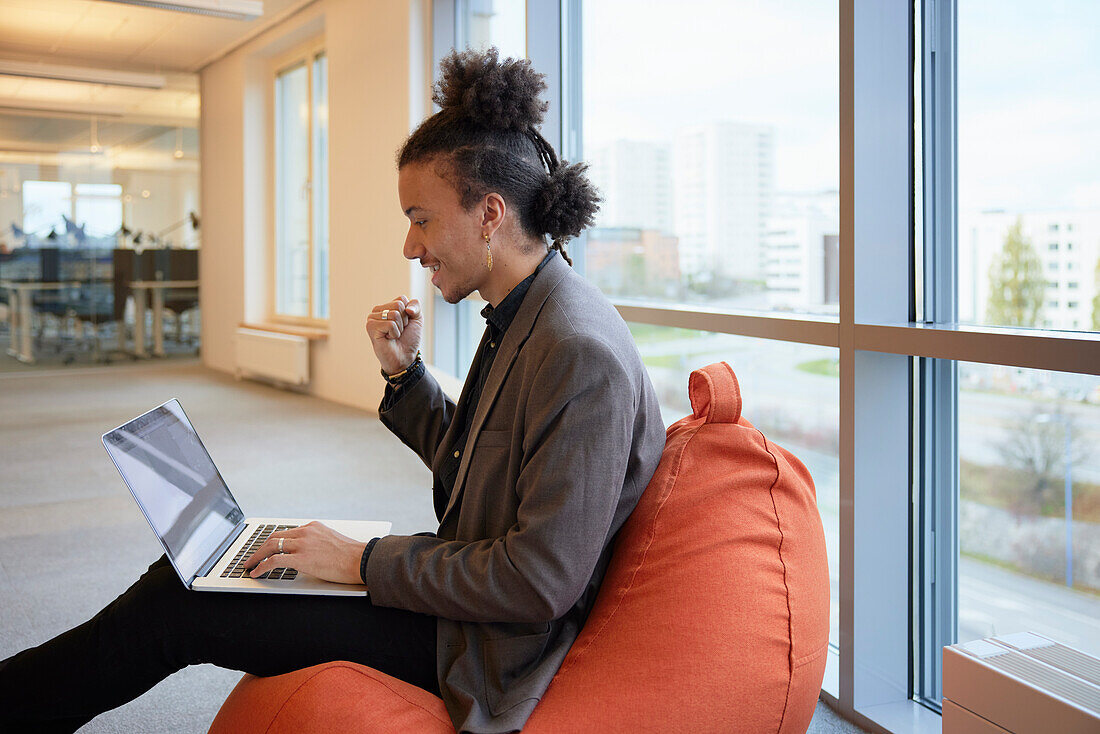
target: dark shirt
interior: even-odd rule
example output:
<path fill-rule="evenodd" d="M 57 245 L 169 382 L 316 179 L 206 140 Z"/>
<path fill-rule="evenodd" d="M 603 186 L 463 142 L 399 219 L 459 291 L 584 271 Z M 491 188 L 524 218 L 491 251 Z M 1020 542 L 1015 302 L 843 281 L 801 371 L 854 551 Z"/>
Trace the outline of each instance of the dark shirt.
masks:
<path fill-rule="evenodd" d="M 518 312 L 525 297 L 537 275 L 557 252 L 551 249 L 540 263 L 534 272 L 512 289 L 497 306 L 487 305 L 480 312 L 488 325 L 481 341 L 480 356 L 470 367 L 470 376 L 476 375 L 471 386 L 467 403 L 459 412 L 463 420 L 463 431 L 454 445 L 454 450 L 443 459 L 437 472 L 433 472 L 434 494 L 437 498 L 450 496 L 453 490 L 461 460 L 480 398 L 500 345 L 507 330 Z M 396 385 L 388 384 L 381 405 L 382 410 L 388 410 L 414 385 L 422 378 L 425 371 L 423 363 L 419 363 Z M 375 541 L 371 540 L 364 552 L 360 571 L 365 575 L 366 563 Z"/>

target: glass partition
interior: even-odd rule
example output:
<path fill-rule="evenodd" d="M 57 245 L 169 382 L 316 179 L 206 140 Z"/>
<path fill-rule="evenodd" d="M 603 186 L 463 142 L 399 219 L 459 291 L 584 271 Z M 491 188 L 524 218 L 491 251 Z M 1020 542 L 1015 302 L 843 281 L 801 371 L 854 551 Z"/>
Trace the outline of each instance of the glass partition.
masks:
<path fill-rule="evenodd" d="M 198 255 L 200 244 L 198 133 L 194 123 L 179 126 L 114 119 L 0 113 L 0 293 L 0 340 L 6 353 L 0 355 L 0 372 L 34 368 L 111 363 L 146 357 L 195 357 L 199 346 Z"/>

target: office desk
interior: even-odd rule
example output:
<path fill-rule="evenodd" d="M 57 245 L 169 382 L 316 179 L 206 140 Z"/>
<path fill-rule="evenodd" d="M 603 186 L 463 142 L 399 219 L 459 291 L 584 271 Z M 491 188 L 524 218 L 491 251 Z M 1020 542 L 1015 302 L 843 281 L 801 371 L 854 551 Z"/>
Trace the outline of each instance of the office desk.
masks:
<path fill-rule="evenodd" d="M 152 291 L 153 323 L 152 327 L 154 340 L 153 356 L 165 357 L 163 345 L 163 314 L 165 289 L 199 289 L 199 280 L 157 281 L 134 281 L 130 283 L 134 298 L 135 308 L 134 354 L 139 357 L 149 356 L 146 350 L 145 317 L 147 306 L 147 291 Z"/>
<path fill-rule="evenodd" d="M 10 346 L 6 353 L 28 364 L 34 364 L 32 332 L 33 310 L 33 294 L 38 291 L 61 290 L 80 286 L 79 282 L 2 281 L 1 281 L 0 286 L 9 292 L 9 312 Z"/>

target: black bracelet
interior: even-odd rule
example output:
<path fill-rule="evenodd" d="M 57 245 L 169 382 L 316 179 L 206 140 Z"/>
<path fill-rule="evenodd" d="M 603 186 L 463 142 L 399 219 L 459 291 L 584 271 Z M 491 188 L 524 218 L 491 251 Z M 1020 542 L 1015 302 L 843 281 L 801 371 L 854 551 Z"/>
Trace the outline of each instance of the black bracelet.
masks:
<path fill-rule="evenodd" d="M 403 371 L 392 374 L 387 373 L 383 368 L 380 373 L 388 383 L 392 385 L 398 385 L 407 377 L 422 360 L 419 349 L 414 359 Z"/>
<path fill-rule="evenodd" d="M 366 578 L 366 568 L 369 557 L 376 543 L 378 542 L 379 538 L 375 537 L 367 543 L 361 558 L 360 573 L 362 581 L 365 585 L 367 583 Z"/>

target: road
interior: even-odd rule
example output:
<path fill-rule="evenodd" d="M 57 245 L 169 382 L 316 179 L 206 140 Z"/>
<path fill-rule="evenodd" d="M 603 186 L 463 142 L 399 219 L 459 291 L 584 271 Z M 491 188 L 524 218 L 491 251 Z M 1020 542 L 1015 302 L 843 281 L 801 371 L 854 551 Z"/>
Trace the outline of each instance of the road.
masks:
<path fill-rule="evenodd" d="M 1033 631 L 1100 658 L 1100 598 L 1065 586 L 1036 579 L 968 558 L 960 558 L 959 567 L 959 642 L 1022 631 Z"/>

